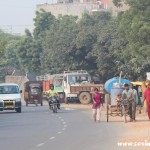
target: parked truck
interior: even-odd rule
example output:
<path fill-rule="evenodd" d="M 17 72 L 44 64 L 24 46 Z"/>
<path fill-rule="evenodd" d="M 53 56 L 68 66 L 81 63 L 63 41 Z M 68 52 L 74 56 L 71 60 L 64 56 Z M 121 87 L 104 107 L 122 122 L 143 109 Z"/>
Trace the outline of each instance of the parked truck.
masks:
<path fill-rule="evenodd" d="M 43 96 L 43 92 L 42 85 L 43 85 L 42 81 L 29 81 L 25 83 L 24 86 L 25 91 L 24 94 L 24 99 L 26 103 L 26 106 L 28 106 L 28 104 L 35 104 L 37 106 L 39 103 L 42 107 L 43 105 L 43 98 L 42 94 Z"/>
<path fill-rule="evenodd" d="M 63 86 L 64 86 L 65 101 L 67 103 L 69 100 L 74 99 L 79 99 L 79 101 L 83 104 L 88 104 L 92 102 L 92 95 L 94 88 L 98 88 L 100 93 L 103 93 L 103 85 L 101 84 L 95 84 L 91 82 L 91 77 L 87 71 L 83 70 L 78 70 L 76 71 L 65 71 L 64 74 Z"/>
<path fill-rule="evenodd" d="M 94 88 L 98 88 L 101 93 L 103 93 L 103 85 L 101 84 L 97 84 L 91 83 L 91 77 L 87 71 L 83 70 L 77 70 L 75 71 L 63 71 L 65 72 L 61 74 L 51 75 L 39 76 L 38 75 L 37 80 L 43 80 L 43 91 L 45 91 L 49 90 L 49 86 L 50 84 L 54 84 L 54 88 L 57 93 L 59 94 L 60 98 L 60 100 L 66 102 L 64 103 L 68 103 L 68 101 L 73 101 L 77 99 L 83 104 L 88 104 L 91 102 L 92 98 L 92 93 L 94 89 Z"/>

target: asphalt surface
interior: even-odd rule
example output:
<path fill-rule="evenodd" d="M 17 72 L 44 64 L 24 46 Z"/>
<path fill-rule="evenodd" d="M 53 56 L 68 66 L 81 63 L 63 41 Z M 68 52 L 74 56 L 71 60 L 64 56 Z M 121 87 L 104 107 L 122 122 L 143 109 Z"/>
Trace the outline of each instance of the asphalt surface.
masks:
<path fill-rule="evenodd" d="M 48 106 L 42 106 L 44 107 L 39 106 L 37 107 L 33 105 L 29 105 L 29 107 L 22 106 L 24 107 L 22 113 L 17 113 L 10 111 L 0 112 L 0 150 L 60 150 L 100 150 L 98 149 L 105 150 L 114 150 L 121 149 L 117 145 L 117 143 L 122 137 L 120 133 L 124 132 L 124 127 L 120 125 L 125 123 L 112 122 L 106 123 L 105 119 L 98 123 L 94 123 L 91 119 L 91 114 L 89 109 L 74 108 L 70 108 L 69 105 L 65 108 L 61 108 L 57 114 L 53 114 L 48 108 Z"/>

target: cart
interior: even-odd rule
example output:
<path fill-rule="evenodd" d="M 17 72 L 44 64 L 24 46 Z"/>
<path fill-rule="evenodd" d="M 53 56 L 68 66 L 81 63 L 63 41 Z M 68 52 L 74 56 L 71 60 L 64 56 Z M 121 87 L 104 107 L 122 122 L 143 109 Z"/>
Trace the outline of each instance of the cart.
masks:
<path fill-rule="evenodd" d="M 118 103 L 116 101 L 116 105 L 111 105 L 111 99 L 109 94 L 106 94 L 106 108 L 107 122 L 109 121 L 109 117 L 112 116 L 119 116 L 124 118 L 124 122 L 126 123 L 127 121 L 127 117 L 129 110 L 129 104 L 128 100 L 124 99 L 120 101 L 122 102 Z"/>

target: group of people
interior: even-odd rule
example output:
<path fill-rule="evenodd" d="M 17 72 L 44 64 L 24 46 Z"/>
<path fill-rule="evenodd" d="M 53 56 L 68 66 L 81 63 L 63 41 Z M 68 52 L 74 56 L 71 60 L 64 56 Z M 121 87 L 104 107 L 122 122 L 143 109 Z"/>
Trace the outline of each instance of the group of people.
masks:
<path fill-rule="evenodd" d="M 129 107 L 129 114 L 130 120 L 129 120 L 130 122 L 135 121 L 136 121 L 136 107 L 138 103 L 139 99 L 137 91 L 134 89 L 134 85 L 132 84 L 128 85 L 130 84 L 125 84 L 124 87 L 125 88 L 123 92 L 118 94 L 116 98 L 116 102 L 119 103 L 123 100 L 127 100 Z M 93 100 L 93 116 L 94 122 L 98 121 L 99 123 L 100 119 L 100 115 L 102 103 L 101 97 L 100 93 L 99 93 L 97 88 L 94 89 Z M 149 119 L 150 121 L 150 82 L 148 82 L 147 87 L 147 88 L 144 93 L 142 104 L 144 105 L 144 101 L 146 101 L 147 110 Z"/>
<path fill-rule="evenodd" d="M 128 101 L 129 105 L 129 112 L 130 122 L 135 121 L 136 121 L 136 107 L 138 103 L 139 98 L 137 92 L 134 88 L 134 86 L 133 84 L 127 85 L 129 84 L 125 84 L 124 87 L 125 88 L 123 92 L 118 94 L 116 98 L 116 102 L 119 103 L 124 99 L 126 99 Z M 98 89 L 96 88 L 95 87 L 94 92 L 92 97 L 93 101 L 93 116 L 94 122 L 98 121 L 99 123 L 100 119 L 101 107 L 103 104 L 103 102 L 101 98 L 101 94 L 100 94 Z M 147 87 L 147 88 L 144 93 L 142 104 L 144 105 L 145 100 L 146 102 L 147 110 L 149 119 L 150 121 L 150 82 L 148 82 Z M 49 94 L 49 97 L 56 96 L 58 97 L 58 95 L 56 91 L 55 93 L 54 86 L 55 85 L 50 85 L 50 90 L 46 92 Z M 60 108 L 60 103 L 58 98 L 57 100 L 57 106 L 59 110 Z M 49 100 L 49 105 L 51 105 L 50 102 Z"/>

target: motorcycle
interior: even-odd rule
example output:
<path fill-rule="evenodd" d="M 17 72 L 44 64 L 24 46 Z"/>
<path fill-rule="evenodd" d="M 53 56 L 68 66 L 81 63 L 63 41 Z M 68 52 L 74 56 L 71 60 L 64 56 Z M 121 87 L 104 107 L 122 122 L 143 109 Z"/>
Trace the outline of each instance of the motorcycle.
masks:
<path fill-rule="evenodd" d="M 51 98 L 50 96 L 49 105 L 50 109 L 54 112 L 52 113 L 57 113 L 57 97 L 56 96 L 52 96 Z"/>

